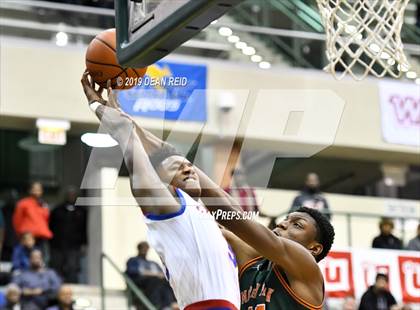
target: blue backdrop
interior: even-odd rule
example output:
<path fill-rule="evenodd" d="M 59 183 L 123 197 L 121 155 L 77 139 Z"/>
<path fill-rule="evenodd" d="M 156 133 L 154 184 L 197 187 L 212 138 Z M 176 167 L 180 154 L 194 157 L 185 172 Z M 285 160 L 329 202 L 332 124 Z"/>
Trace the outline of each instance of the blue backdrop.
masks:
<path fill-rule="evenodd" d="M 177 120 L 203 122 L 207 121 L 207 101 L 206 96 L 207 74 L 207 68 L 203 65 L 183 64 L 160 61 L 153 65 L 149 66 L 147 73 L 136 86 L 131 89 L 118 92 L 118 98 L 122 108 L 125 112 L 131 115 L 155 118 L 162 118 L 170 120 Z"/>

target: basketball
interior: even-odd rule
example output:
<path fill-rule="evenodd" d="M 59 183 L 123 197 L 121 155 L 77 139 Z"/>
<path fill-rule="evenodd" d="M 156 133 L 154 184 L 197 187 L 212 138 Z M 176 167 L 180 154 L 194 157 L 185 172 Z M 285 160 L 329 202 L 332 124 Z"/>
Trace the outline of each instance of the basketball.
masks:
<path fill-rule="evenodd" d="M 116 33 L 115 29 L 108 29 L 97 35 L 90 43 L 87 49 L 86 56 L 86 67 L 95 82 L 101 86 L 106 87 L 107 80 L 111 80 L 111 87 L 114 89 L 127 89 L 132 87 L 138 83 L 138 79 L 144 76 L 148 68 L 123 68 L 118 62 L 116 52 Z"/>

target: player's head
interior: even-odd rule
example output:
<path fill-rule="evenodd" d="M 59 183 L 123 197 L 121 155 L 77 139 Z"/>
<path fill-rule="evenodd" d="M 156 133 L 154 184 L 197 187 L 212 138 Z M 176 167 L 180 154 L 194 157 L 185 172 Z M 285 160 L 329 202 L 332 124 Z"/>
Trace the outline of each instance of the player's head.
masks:
<path fill-rule="evenodd" d="M 175 151 L 177 150 L 170 146 L 164 146 L 154 153 L 150 155 L 150 160 L 157 173 L 162 181 L 183 190 L 193 197 L 200 197 L 201 189 L 197 173 L 196 172 L 192 163 Z"/>
<path fill-rule="evenodd" d="M 289 214 L 286 219 L 279 223 L 273 232 L 282 237 L 295 241 L 299 243 L 309 250 L 316 260 L 318 262 L 326 256 L 331 248 L 335 234 L 333 226 L 325 216 L 317 210 L 305 207 L 301 207 L 295 212 Z"/>

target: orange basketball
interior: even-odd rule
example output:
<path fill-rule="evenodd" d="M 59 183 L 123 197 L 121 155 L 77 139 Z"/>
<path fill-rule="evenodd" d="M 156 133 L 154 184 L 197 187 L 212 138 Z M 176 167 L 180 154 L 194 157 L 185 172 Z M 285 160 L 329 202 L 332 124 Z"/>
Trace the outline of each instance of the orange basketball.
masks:
<path fill-rule="evenodd" d="M 95 37 L 88 46 L 86 54 L 86 66 L 94 81 L 102 87 L 106 87 L 107 80 L 111 79 L 112 88 L 117 89 L 127 89 L 139 84 L 139 78 L 143 77 L 147 70 L 147 68 L 123 68 L 118 62 L 116 52 L 116 34 L 115 29 L 109 29 L 102 32 Z"/>

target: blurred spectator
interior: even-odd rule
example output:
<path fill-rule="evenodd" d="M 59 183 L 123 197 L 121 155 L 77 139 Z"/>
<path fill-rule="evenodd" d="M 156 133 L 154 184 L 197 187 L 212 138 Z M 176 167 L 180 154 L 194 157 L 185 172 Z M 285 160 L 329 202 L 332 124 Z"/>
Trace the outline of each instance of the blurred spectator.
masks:
<path fill-rule="evenodd" d="M 16 284 L 12 283 L 7 286 L 5 293 L 6 295 L 6 303 L 0 309 L 5 310 L 21 310 L 19 309 L 25 310 L 20 307 L 20 302 L 21 290 Z"/>
<path fill-rule="evenodd" d="M 342 307 L 343 310 L 356 310 L 357 308 L 357 306 L 355 298 L 352 296 L 348 296 L 344 298 L 344 301 Z"/>
<path fill-rule="evenodd" d="M 25 232 L 21 237 L 20 244 L 16 245 L 13 252 L 12 261 L 12 271 L 19 270 L 19 271 L 28 270 L 30 266 L 30 253 L 35 247 L 35 240 L 33 236 L 30 232 Z"/>
<path fill-rule="evenodd" d="M 127 262 L 127 268 L 126 273 L 141 290 L 152 303 L 159 309 L 170 306 L 175 300 L 172 290 L 169 285 L 160 266 L 155 262 L 147 260 L 147 254 L 149 250 L 149 246 L 147 242 L 141 242 L 137 245 L 138 255 L 129 259 Z M 139 306 L 137 300 L 135 305 Z"/>
<path fill-rule="evenodd" d="M 374 238 L 372 244 L 372 248 L 395 249 L 402 249 L 402 241 L 398 238 L 393 235 L 392 232 L 394 228 L 394 224 L 392 220 L 388 218 L 382 218 L 379 224 L 380 234 L 380 235 Z"/>
<path fill-rule="evenodd" d="M 2 252 L 1 255 L 1 261 L 11 261 L 13 250 L 15 246 L 18 242 L 18 239 L 16 235 L 12 220 L 17 200 L 18 200 L 18 192 L 14 189 L 10 189 L 5 192 L 3 198 L 3 203 L 2 210 L 4 218 L 5 224 L 5 233 Z"/>
<path fill-rule="evenodd" d="M 45 256 L 47 252 L 47 240 L 52 238 L 52 233 L 48 226 L 49 213 L 48 206 L 42 199 L 43 193 L 43 188 L 41 182 L 31 182 L 29 189 L 29 196 L 18 201 L 13 217 L 13 222 L 16 233 L 20 236 L 26 232 L 31 232 L 36 239 L 36 243 Z"/>
<path fill-rule="evenodd" d="M 57 296 L 57 305 L 47 308 L 47 310 L 73 310 L 73 303 L 74 305 L 73 297 L 73 293 L 72 288 L 68 285 L 62 285 L 59 290 Z"/>
<path fill-rule="evenodd" d="M 232 179 L 230 188 L 225 188 L 225 191 L 229 193 L 233 197 L 237 200 L 241 208 L 245 211 L 259 211 L 258 203 L 256 197 L 255 190 L 248 185 L 244 172 L 240 169 L 233 169 L 231 172 Z"/>
<path fill-rule="evenodd" d="M 408 242 L 407 249 L 408 250 L 416 251 L 420 251 L 420 224 L 418 224 L 417 229 L 417 236 L 412 239 Z"/>
<path fill-rule="evenodd" d="M 63 278 L 64 281 L 70 283 L 78 283 L 78 274 L 80 271 L 80 260 L 82 253 L 82 248 L 85 248 L 87 241 L 87 211 L 85 207 L 74 205 L 78 195 L 77 189 L 73 187 L 66 188 L 65 200 L 52 211 L 50 219 L 50 228 L 53 233 L 53 237 L 50 242 L 51 257 L 50 266 L 56 270 Z"/>
<path fill-rule="evenodd" d="M 15 283 L 21 288 L 22 292 L 21 304 L 23 309 L 38 310 L 46 309 L 50 300 L 56 297 L 59 288 L 61 284 L 61 281 L 55 272 L 51 269 L 45 268 L 41 251 L 34 249 L 30 255 L 30 269 L 14 275 L 13 279 L 13 283 Z"/>
<path fill-rule="evenodd" d="M 367 291 L 363 295 L 359 306 L 359 310 L 390 310 L 392 306 L 397 304 L 395 299 L 388 289 L 388 276 L 384 274 L 378 273 L 375 280 L 375 284 L 369 287 Z"/>
<path fill-rule="evenodd" d="M 297 209 L 302 206 L 316 209 L 321 212 L 329 219 L 331 219 L 330 209 L 326 199 L 323 196 L 320 190 L 320 181 L 318 175 L 315 173 L 309 173 L 306 177 L 304 187 L 300 194 L 295 198 L 289 211 L 289 213 L 293 212 Z"/>

